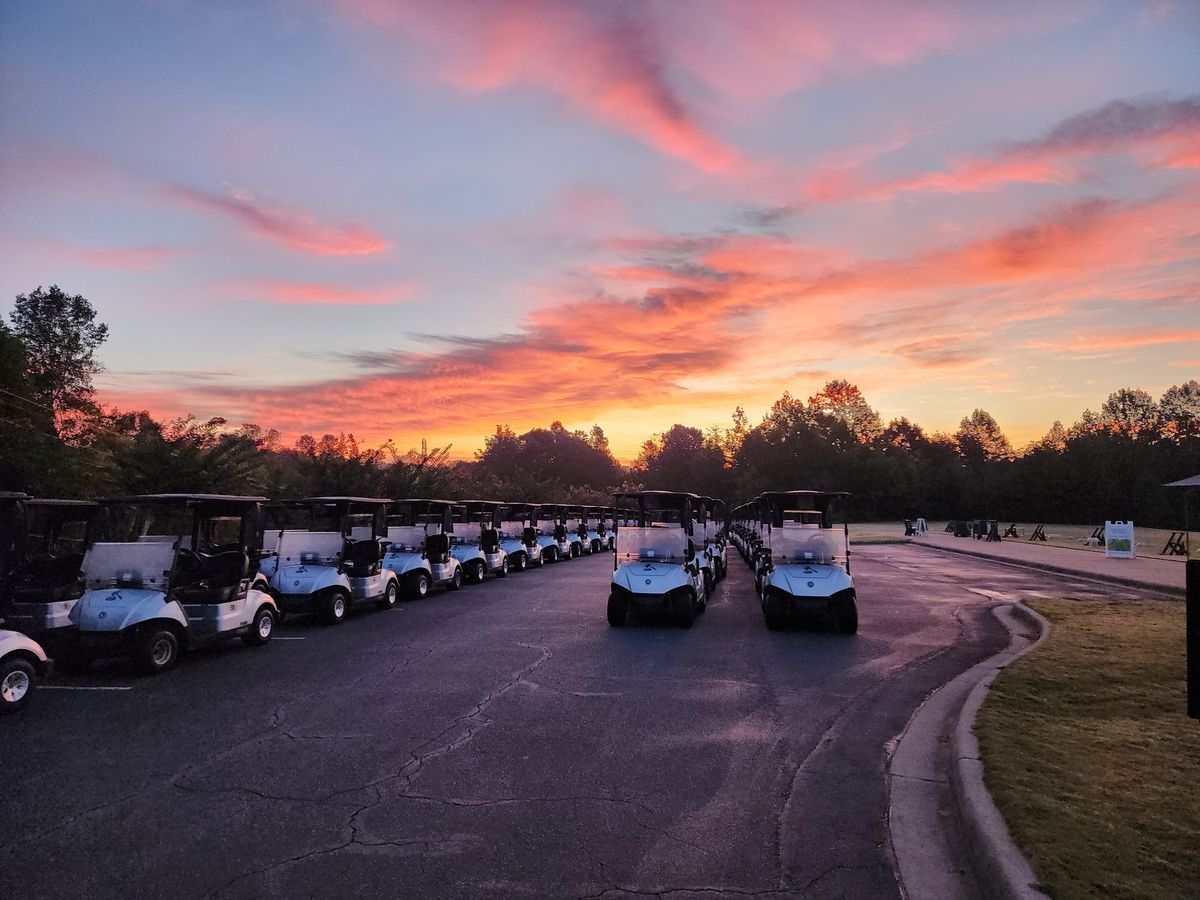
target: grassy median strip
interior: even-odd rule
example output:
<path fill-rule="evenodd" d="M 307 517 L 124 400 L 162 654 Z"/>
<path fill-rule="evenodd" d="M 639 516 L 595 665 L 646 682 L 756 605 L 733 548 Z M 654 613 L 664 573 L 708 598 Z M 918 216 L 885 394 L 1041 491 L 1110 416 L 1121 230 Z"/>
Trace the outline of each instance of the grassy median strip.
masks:
<path fill-rule="evenodd" d="M 1001 674 L 983 707 L 977 725 L 988 785 L 1016 840 L 1043 882 L 1043 888 L 1057 900 L 1080 898 L 1194 898 L 1200 895 L 1200 724 L 1185 715 L 1184 606 L 1182 602 L 1124 602 L 1063 600 L 1035 600 L 1028 603 L 1049 619 L 1054 629 L 1046 643 Z"/>

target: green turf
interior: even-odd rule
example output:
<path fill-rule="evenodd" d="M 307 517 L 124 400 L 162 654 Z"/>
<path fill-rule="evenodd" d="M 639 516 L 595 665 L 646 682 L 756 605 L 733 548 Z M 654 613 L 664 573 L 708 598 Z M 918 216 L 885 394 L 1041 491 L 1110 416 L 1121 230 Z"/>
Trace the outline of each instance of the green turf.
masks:
<path fill-rule="evenodd" d="M 1200 724 L 1185 715 L 1184 604 L 1170 601 L 1139 602 L 1038 600 L 1029 603 L 1053 623 L 1050 639 L 1000 675 L 977 721 L 987 782 L 1017 841 L 1053 898 L 1200 898 Z"/>

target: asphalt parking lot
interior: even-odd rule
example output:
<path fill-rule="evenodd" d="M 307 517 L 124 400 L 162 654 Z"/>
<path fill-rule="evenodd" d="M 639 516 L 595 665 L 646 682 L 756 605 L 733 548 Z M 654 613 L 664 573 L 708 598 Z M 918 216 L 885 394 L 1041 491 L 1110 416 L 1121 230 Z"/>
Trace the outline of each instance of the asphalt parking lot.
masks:
<path fill-rule="evenodd" d="M 363 611 L 333 629 L 290 617 L 265 649 L 228 646 L 194 653 L 163 677 L 141 678 L 112 663 L 83 676 L 51 678 L 24 713 L 0 723 L 4 778 L 0 820 L 0 897 L 617 897 L 633 894 L 899 897 L 887 842 L 884 767 L 888 743 L 932 690 L 1007 642 L 987 608 L 1028 592 L 1103 595 L 1102 586 L 889 544 L 856 549 L 854 571 L 860 598 L 860 633 L 853 638 L 817 630 L 767 631 L 748 570 L 731 550 L 729 575 L 691 631 L 654 623 L 613 630 L 604 622 L 611 556 L 578 559 L 381 611 Z"/>

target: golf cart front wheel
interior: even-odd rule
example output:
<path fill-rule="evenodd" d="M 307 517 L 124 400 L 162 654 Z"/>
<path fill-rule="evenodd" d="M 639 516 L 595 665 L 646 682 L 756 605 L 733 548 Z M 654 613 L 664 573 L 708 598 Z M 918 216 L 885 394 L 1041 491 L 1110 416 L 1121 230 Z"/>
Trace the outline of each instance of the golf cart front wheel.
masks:
<path fill-rule="evenodd" d="M 842 634 L 853 635 L 857 633 L 858 627 L 858 617 L 856 601 L 853 595 L 842 595 L 834 598 L 833 605 L 834 618 L 837 631 Z"/>
<path fill-rule="evenodd" d="M 262 646 L 268 644 L 272 636 L 275 623 L 275 617 L 271 610 L 264 606 L 257 611 L 251 623 L 248 631 L 242 635 L 242 641 L 249 646 Z"/>
<path fill-rule="evenodd" d="M 517 553 L 512 558 L 512 568 L 518 572 L 523 572 L 527 568 L 528 562 L 528 558 L 526 554 L 522 553 Z"/>
<path fill-rule="evenodd" d="M 145 674 L 154 675 L 162 673 L 173 667 L 179 659 L 179 639 L 170 629 L 151 629 L 141 637 L 133 653 L 133 663 Z"/>
<path fill-rule="evenodd" d="M 324 601 L 322 616 L 324 623 L 328 625 L 334 625 L 341 624 L 346 618 L 349 608 L 349 600 L 343 592 L 334 590 L 328 593 Z"/>
<path fill-rule="evenodd" d="M 495 572 L 496 577 L 501 578 L 506 577 L 509 571 L 509 562 L 506 556 L 506 558 L 502 560 L 500 567 Z"/>
<path fill-rule="evenodd" d="M 697 606 L 695 598 L 689 593 L 685 593 L 678 596 L 673 605 L 674 609 L 674 616 L 677 624 L 683 628 L 691 628 L 695 619 Z"/>
<path fill-rule="evenodd" d="M 431 579 L 428 573 L 421 571 L 411 578 L 410 593 L 413 599 L 422 599 L 428 596 L 432 586 Z"/>
<path fill-rule="evenodd" d="M 462 587 L 463 581 L 463 573 L 461 567 L 455 569 L 454 574 L 447 588 L 452 591 L 457 591 Z"/>
<path fill-rule="evenodd" d="M 379 608 L 384 610 L 393 608 L 397 604 L 399 593 L 398 586 L 395 581 L 389 581 L 383 594 L 377 601 Z"/>
<path fill-rule="evenodd" d="M 628 599 L 622 595 L 614 592 L 609 595 L 607 606 L 607 619 L 610 626 L 617 627 L 625 626 L 628 609 Z"/>
<path fill-rule="evenodd" d="M 470 566 L 465 580 L 471 584 L 479 584 L 484 581 L 486 568 L 485 564 L 481 561 L 474 563 Z"/>
<path fill-rule="evenodd" d="M 32 663 L 18 656 L 5 660 L 0 666 L 0 714 L 16 713 L 26 705 L 36 686 L 36 672 Z"/>

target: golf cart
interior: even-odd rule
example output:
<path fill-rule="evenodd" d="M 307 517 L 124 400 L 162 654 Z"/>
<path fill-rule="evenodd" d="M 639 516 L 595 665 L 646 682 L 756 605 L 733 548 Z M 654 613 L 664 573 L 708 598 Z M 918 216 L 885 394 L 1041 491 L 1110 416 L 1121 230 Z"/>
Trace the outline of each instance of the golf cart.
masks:
<path fill-rule="evenodd" d="M 386 499 L 334 496 L 271 503 L 272 528 L 266 532 L 266 546 L 271 555 L 263 559 L 262 570 L 271 591 L 284 613 L 316 613 L 325 624 L 341 624 L 356 602 L 374 601 L 380 609 L 394 608 L 399 596 L 399 584 L 395 574 L 383 564 Z"/>
<path fill-rule="evenodd" d="M 567 506 L 565 516 L 565 523 L 569 544 L 569 552 L 572 557 L 577 558 L 593 551 L 588 536 L 586 506 Z"/>
<path fill-rule="evenodd" d="M 609 625 L 624 626 L 629 611 L 639 612 L 664 611 L 670 613 L 681 627 L 691 627 L 696 614 L 704 610 L 707 600 L 704 578 L 693 535 L 693 511 L 700 499 L 693 494 L 664 491 L 640 491 L 615 495 L 618 502 L 628 501 L 636 505 L 632 524 L 617 527 L 614 554 L 614 570 L 607 610 Z"/>
<path fill-rule="evenodd" d="M 94 502 L 32 498 L 17 494 L 0 494 L 0 526 L 5 534 L 4 547 L 0 552 L 0 602 L 6 610 L 4 617 L 9 627 L 37 639 L 53 654 L 58 640 L 70 625 L 69 611 L 83 593 L 82 562 L 91 536 L 90 527 L 101 508 Z"/>
<path fill-rule="evenodd" d="M 764 532 L 764 546 L 760 558 L 760 593 L 763 612 L 769 629 L 781 628 L 792 617 L 829 617 L 840 634 L 855 634 L 858 627 L 856 597 L 850 572 L 848 526 L 837 528 L 833 526 L 832 507 L 847 493 L 804 490 L 768 492 L 759 496 L 760 519 Z"/>
<path fill-rule="evenodd" d="M 536 526 L 538 541 L 542 548 L 543 559 L 549 563 L 571 558 L 571 540 L 566 527 L 565 506 L 553 504 L 540 504 L 538 508 Z"/>
<path fill-rule="evenodd" d="M 709 594 L 716 583 L 723 579 L 725 572 L 724 539 L 719 518 L 721 502 L 710 497 L 700 497 L 697 505 L 701 512 L 698 522 L 700 526 L 699 533 L 695 536 L 697 544 L 702 550 L 700 557 L 705 574 L 706 590 Z"/>
<path fill-rule="evenodd" d="M 611 534 L 606 523 L 606 508 L 599 506 L 586 506 L 584 510 L 585 522 L 587 531 L 585 541 L 585 545 L 591 553 L 598 553 L 607 550 L 611 550 Z"/>
<path fill-rule="evenodd" d="M 15 631 L 0 629 L 0 715 L 18 712 L 27 704 L 40 678 L 48 672 L 50 665 L 46 653 L 38 643 L 26 635 Z"/>
<path fill-rule="evenodd" d="M 425 598 L 435 586 L 444 586 L 451 590 L 458 590 L 463 582 L 463 565 L 451 553 L 450 537 L 454 529 L 452 518 L 455 504 L 449 501 L 425 499 L 410 499 L 390 502 L 387 513 L 387 551 L 383 564 L 402 580 L 408 598 L 415 599 Z"/>
<path fill-rule="evenodd" d="M 196 494 L 155 494 L 105 501 L 95 523 L 95 539 L 88 548 L 82 564 L 85 591 L 68 616 L 78 628 L 72 632 L 61 661 L 68 668 L 82 669 L 97 657 L 123 655 L 149 675 L 171 669 L 183 649 L 238 636 L 248 645 L 261 646 L 270 641 L 278 614 L 276 603 L 256 579 L 263 545 L 263 497 Z"/>
<path fill-rule="evenodd" d="M 520 572 L 532 565 L 541 566 L 545 563 L 536 528 L 537 506 L 527 503 L 507 503 L 499 510 L 500 548 L 506 553 L 510 569 Z"/>
<path fill-rule="evenodd" d="M 502 578 L 508 574 L 509 562 L 507 554 L 501 545 L 498 524 L 503 504 L 497 501 L 467 500 L 456 505 L 454 509 L 455 522 L 461 522 L 464 528 L 452 538 L 451 554 L 462 566 L 465 582 L 473 584 L 482 583 L 487 573 Z M 480 527 L 477 534 L 473 528 L 476 524 Z"/>

